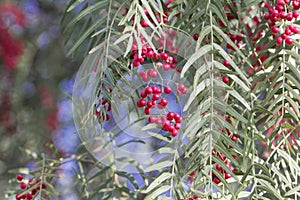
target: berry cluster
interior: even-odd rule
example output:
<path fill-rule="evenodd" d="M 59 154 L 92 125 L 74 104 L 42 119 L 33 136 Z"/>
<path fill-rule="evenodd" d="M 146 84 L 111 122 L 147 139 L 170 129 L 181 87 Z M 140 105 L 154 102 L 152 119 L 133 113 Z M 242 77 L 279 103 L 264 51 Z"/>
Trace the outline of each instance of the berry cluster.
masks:
<path fill-rule="evenodd" d="M 264 7 L 268 9 L 268 10 L 269 11 L 264 14 L 264 19 L 268 20 L 268 23 L 272 31 L 274 37 L 276 37 L 276 44 L 281 45 L 284 40 L 286 44 L 291 45 L 293 42 L 292 38 L 290 38 L 290 35 L 299 33 L 299 29 L 293 25 L 291 24 L 287 26 L 287 22 L 291 22 L 294 19 L 298 19 L 299 15 L 298 11 L 300 7 L 300 2 L 297 0 L 277 0 L 277 2 L 275 6 L 270 5 L 270 3 L 266 2 L 265 3 Z M 284 23 L 280 22 L 280 24 L 276 24 L 276 22 L 280 20 L 284 20 Z M 284 24 L 284 27 L 280 27 L 281 24 Z"/>
<path fill-rule="evenodd" d="M 20 181 L 19 186 L 22 191 L 21 192 L 16 194 L 16 200 L 32 200 L 35 195 L 36 195 L 39 190 L 47 188 L 45 184 L 40 184 L 41 180 L 40 178 L 36 179 L 32 178 L 27 181 L 25 180 L 23 175 L 21 174 L 17 174 L 16 179 L 19 183 Z M 26 190 L 27 190 L 30 189 L 28 193 L 24 194 L 21 194 Z M 29 183 L 26 183 L 27 182 Z"/>

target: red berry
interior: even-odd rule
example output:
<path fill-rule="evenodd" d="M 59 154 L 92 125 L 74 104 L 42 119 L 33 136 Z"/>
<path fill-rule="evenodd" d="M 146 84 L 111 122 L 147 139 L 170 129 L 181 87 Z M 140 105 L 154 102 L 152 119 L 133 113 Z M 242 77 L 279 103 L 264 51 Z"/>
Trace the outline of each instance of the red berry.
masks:
<path fill-rule="evenodd" d="M 148 108 L 151 108 L 153 104 L 152 103 L 150 100 L 149 102 L 146 103 L 148 104 L 146 104 Z"/>
<path fill-rule="evenodd" d="M 232 136 L 231 140 L 235 142 L 236 142 L 237 138 L 236 136 Z"/>
<path fill-rule="evenodd" d="M 146 55 L 147 55 L 148 58 L 150 58 L 154 56 L 154 52 L 155 51 L 151 50 L 149 51 L 148 51 Z"/>
<path fill-rule="evenodd" d="M 170 64 L 165 62 L 164 64 L 163 62 L 163 69 L 166 71 L 170 69 L 171 67 L 171 65 Z"/>
<path fill-rule="evenodd" d="M 174 120 L 176 121 L 180 120 L 181 117 L 180 114 L 176 113 L 174 113 Z M 179 121 L 178 123 L 180 123 Z"/>
<path fill-rule="evenodd" d="M 160 102 L 160 103 L 162 106 L 166 106 L 168 103 L 167 99 L 163 98 L 162 98 Z"/>
<path fill-rule="evenodd" d="M 230 65 L 229 61 L 228 60 L 224 60 L 223 63 L 225 67 L 229 67 Z"/>
<path fill-rule="evenodd" d="M 140 64 L 141 63 L 137 60 L 133 60 L 132 64 L 134 67 L 138 67 Z"/>
<path fill-rule="evenodd" d="M 26 200 L 32 200 L 33 196 L 32 194 L 27 194 L 26 198 L 28 199 Z"/>
<path fill-rule="evenodd" d="M 156 119 L 156 117 L 154 116 L 150 116 L 148 119 L 149 124 L 150 123 L 154 123 Z"/>
<path fill-rule="evenodd" d="M 144 20 L 141 21 L 141 26 L 144 27 L 148 27 L 149 26 L 147 22 Z"/>
<path fill-rule="evenodd" d="M 159 53 L 154 53 L 153 57 L 155 60 L 159 60 L 161 56 Z"/>
<path fill-rule="evenodd" d="M 285 41 L 288 45 L 292 45 L 293 41 L 291 38 L 286 38 Z"/>
<path fill-rule="evenodd" d="M 145 114 L 148 115 L 150 114 L 151 110 L 149 107 L 146 107 L 144 111 Z"/>
<path fill-rule="evenodd" d="M 27 188 L 27 184 L 23 182 L 22 181 L 19 185 L 20 189 L 24 189 Z"/>
<path fill-rule="evenodd" d="M 152 94 L 153 91 L 151 87 L 147 87 L 145 90 L 145 93 L 148 94 Z"/>
<path fill-rule="evenodd" d="M 140 97 L 141 95 L 142 98 L 146 98 L 147 96 L 146 92 L 145 91 L 141 91 Z"/>
<path fill-rule="evenodd" d="M 160 95 L 158 94 L 153 94 L 152 99 L 153 101 L 154 99 L 154 101 L 159 99 L 160 97 Z"/>
<path fill-rule="evenodd" d="M 199 34 L 195 33 L 193 36 L 193 37 L 196 42 L 199 38 Z"/>
<path fill-rule="evenodd" d="M 286 30 L 285 28 L 285 33 L 286 35 L 290 35 L 292 32 L 288 27 Z"/>
<path fill-rule="evenodd" d="M 179 84 L 177 87 L 179 91 L 181 91 L 186 87 L 182 84 Z"/>
<path fill-rule="evenodd" d="M 140 107 L 144 107 L 146 104 L 146 100 L 142 99 L 138 101 L 140 102 L 139 103 Z"/>
<path fill-rule="evenodd" d="M 23 176 L 22 174 L 18 174 L 17 173 L 16 178 L 18 181 L 22 181 L 24 177 Z"/>
<path fill-rule="evenodd" d="M 219 172 L 220 171 L 222 170 L 222 167 L 218 164 L 217 163 L 216 168 Z"/>
<path fill-rule="evenodd" d="M 168 55 L 167 53 L 161 53 L 161 59 L 163 60 L 167 60 L 169 56 Z"/>
<path fill-rule="evenodd" d="M 279 45 L 281 44 L 283 40 L 281 36 L 276 39 L 276 44 Z"/>
<path fill-rule="evenodd" d="M 158 75 L 156 70 L 155 69 L 151 69 L 149 70 L 148 71 L 148 75 L 153 78 L 157 77 L 157 75 Z"/>
<path fill-rule="evenodd" d="M 176 129 L 172 131 L 171 134 L 174 138 L 175 137 L 178 135 L 178 131 Z"/>
<path fill-rule="evenodd" d="M 173 112 L 169 112 L 167 115 L 167 119 L 169 120 L 173 120 L 175 115 Z"/>
<path fill-rule="evenodd" d="M 290 21 L 293 19 L 293 14 L 292 13 L 288 13 L 286 18 L 289 22 Z"/>
<path fill-rule="evenodd" d="M 164 87 L 164 91 L 166 94 L 170 94 L 172 91 L 171 87 L 167 86 Z"/>
<path fill-rule="evenodd" d="M 213 183 L 214 181 L 217 185 L 218 184 L 221 182 L 219 178 L 215 177 L 213 179 Z"/>
<path fill-rule="evenodd" d="M 227 179 L 231 178 L 231 175 L 227 173 L 225 173 L 225 179 Z"/>
<path fill-rule="evenodd" d="M 299 17 L 299 13 L 297 11 L 293 11 L 292 13 L 294 18 L 295 18 L 295 19 Z M 298 3 L 299 3 L 299 2 L 298 1 Z"/>
<path fill-rule="evenodd" d="M 279 32 L 279 28 L 277 26 L 273 26 L 272 28 L 272 32 L 275 34 Z"/>
<path fill-rule="evenodd" d="M 188 90 L 187 88 L 183 88 L 181 92 L 183 93 L 181 94 L 185 94 L 189 91 Z"/>
<path fill-rule="evenodd" d="M 177 130 L 179 130 L 181 127 L 180 123 L 176 123 L 175 128 Z"/>
<path fill-rule="evenodd" d="M 230 83 L 229 82 L 229 78 L 227 76 L 223 76 L 222 81 L 226 84 Z"/>

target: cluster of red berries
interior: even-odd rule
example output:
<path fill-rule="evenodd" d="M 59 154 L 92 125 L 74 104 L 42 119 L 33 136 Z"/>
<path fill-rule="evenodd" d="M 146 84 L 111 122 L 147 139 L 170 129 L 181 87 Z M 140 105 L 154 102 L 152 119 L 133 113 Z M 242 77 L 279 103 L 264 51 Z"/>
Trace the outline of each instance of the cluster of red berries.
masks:
<path fill-rule="evenodd" d="M 140 70 L 139 75 L 143 81 L 148 82 L 150 78 L 154 79 L 158 77 L 158 69 L 163 69 L 164 71 L 168 71 L 172 69 L 176 69 L 176 65 L 178 62 L 176 56 L 171 56 L 171 52 L 162 52 L 160 48 L 157 52 L 153 50 L 150 46 L 146 44 L 146 41 L 142 40 L 143 44 L 141 51 L 141 56 L 138 55 L 138 49 L 136 44 L 133 44 L 131 51 L 132 67 L 138 67 L 148 59 L 156 67 L 146 70 Z M 151 114 L 151 109 L 156 108 L 165 110 L 168 104 L 168 100 L 161 95 L 167 95 L 172 92 L 172 88 L 169 85 L 163 86 L 154 85 L 150 86 L 148 85 L 140 94 L 141 99 L 136 102 L 137 107 L 144 108 L 144 112 L 147 116 Z M 168 131 L 172 137 L 176 137 L 181 126 L 182 117 L 177 113 L 169 112 L 161 117 L 149 116 L 148 121 L 150 123 L 154 123 L 161 126 L 164 131 Z M 175 83 L 177 87 L 176 95 L 178 96 L 183 94 L 187 94 L 188 90 L 183 84 Z M 172 43 L 172 39 L 175 35 L 172 33 L 170 33 L 171 37 L 166 40 L 166 47 L 171 49 L 176 53 L 176 47 Z M 164 40 L 160 38 L 157 38 L 157 41 L 160 46 L 164 46 Z M 180 73 L 179 68 L 176 72 Z"/>
<path fill-rule="evenodd" d="M 138 100 L 136 104 L 138 108 L 144 108 L 144 113 L 147 115 L 151 114 L 151 109 L 156 107 L 159 109 L 165 109 L 168 104 L 168 100 L 165 98 L 161 97 L 162 93 L 167 94 L 171 94 L 172 90 L 170 86 L 165 86 L 163 90 L 158 86 L 154 85 L 153 86 L 149 86 L 144 89 L 146 90 L 141 91 L 140 96 L 142 99 Z M 182 118 L 179 113 L 169 112 L 167 114 L 161 117 L 151 116 L 149 116 L 148 121 L 150 123 L 154 123 L 161 126 L 164 131 L 168 131 L 174 138 L 178 135 L 178 131 L 181 127 Z M 181 92 L 182 93 L 186 93 L 187 91 L 183 84 L 178 84 L 177 91 L 177 93 Z M 159 101 L 158 103 L 156 102 Z"/>
<path fill-rule="evenodd" d="M 35 195 L 36 195 L 39 190 L 47 188 L 45 184 L 41 184 L 41 179 L 39 178 L 35 180 L 34 178 L 29 179 L 27 184 L 26 182 L 23 175 L 21 174 L 17 174 L 16 178 L 19 183 L 19 186 L 22 191 L 21 192 L 16 194 L 16 200 L 32 200 Z M 30 189 L 28 193 L 22 195 L 23 191 Z"/>
<path fill-rule="evenodd" d="M 284 40 L 286 44 L 291 45 L 293 42 L 292 38 L 290 38 L 290 35 L 299 33 L 299 29 L 293 25 L 291 24 L 288 26 L 283 27 L 282 31 L 280 31 L 280 27 L 275 23 L 280 20 L 291 21 L 298 18 L 300 14 L 296 11 L 300 9 L 300 2 L 297 0 L 277 0 L 277 2 L 275 6 L 271 6 L 269 2 L 265 2 L 264 7 L 268 9 L 268 10 L 269 11 L 264 14 L 264 19 L 268 20 L 268 23 L 272 31 L 273 35 L 277 37 L 276 40 L 276 44 L 281 45 Z M 288 23 L 283 23 L 286 24 Z"/>

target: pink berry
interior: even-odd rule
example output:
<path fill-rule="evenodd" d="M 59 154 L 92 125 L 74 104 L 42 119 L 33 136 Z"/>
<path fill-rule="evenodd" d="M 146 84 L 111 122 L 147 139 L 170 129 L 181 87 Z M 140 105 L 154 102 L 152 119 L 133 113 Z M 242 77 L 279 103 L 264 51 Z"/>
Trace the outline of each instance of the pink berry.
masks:
<path fill-rule="evenodd" d="M 164 64 L 163 62 L 163 69 L 166 71 L 170 69 L 171 68 L 170 64 L 165 62 Z"/>
<path fill-rule="evenodd" d="M 291 38 L 286 38 L 285 41 L 288 45 L 292 45 L 293 41 Z"/>
<path fill-rule="evenodd" d="M 279 37 L 277 37 L 276 40 L 276 44 L 279 45 L 282 43 L 283 39 L 281 36 Z"/>
<path fill-rule="evenodd" d="M 189 91 L 188 90 L 187 88 L 183 88 L 181 92 L 183 93 L 181 94 L 185 94 Z"/>
<path fill-rule="evenodd" d="M 142 99 L 141 98 L 140 103 L 141 107 L 144 107 L 146 104 L 146 100 Z"/>
<path fill-rule="evenodd" d="M 224 60 L 223 63 L 223 64 L 225 67 L 229 67 L 230 65 L 230 64 L 228 60 Z"/>
<path fill-rule="evenodd" d="M 272 32 L 275 34 L 279 32 L 279 28 L 277 26 L 273 26 L 272 28 Z"/>
<path fill-rule="evenodd" d="M 222 81 L 226 84 L 230 83 L 229 82 L 229 78 L 227 76 L 223 76 Z"/>
<path fill-rule="evenodd" d="M 168 55 L 167 53 L 161 53 L 161 59 L 163 60 L 167 60 L 169 56 Z"/>
<path fill-rule="evenodd" d="M 288 35 L 289 35 L 293 32 L 288 28 L 285 29 L 285 34 Z"/>
<path fill-rule="evenodd" d="M 154 101 L 159 99 L 160 97 L 160 95 L 158 94 L 153 94 L 152 99 L 153 101 L 154 99 Z"/>
<path fill-rule="evenodd" d="M 231 178 L 231 175 L 227 173 L 225 173 L 225 179 L 227 179 Z"/>
<path fill-rule="evenodd" d="M 175 129 L 178 130 L 182 127 L 181 126 L 180 123 L 176 123 L 175 125 Z"/>
<path fill-rule="evenodd" d="M 159 125 L 162 124 L 162 120 L 159 118 L 158 117 L 155 121 L 155 123 Z"/>
<path fill-rule="evenodd" d="M 147 55 L 148 58 L 150 58 L 154 56 L 154 52 L 155 51 L 151 50 L 149 51 L 148 51 L 146 55 Z"/>
<path fill-rule="evenodd" d="M 145 21 L 147 20 L 142 20 L 141 22 L 141 26 L 144 27 L 148 27 L 149 26 L 147 22 Z"/>
<path fill-rule="evenodd" d="M 292 13 L 288 13 L 286 18 L 289 22 L 290 21 L 293 19 L 293 14 Z"/>
<path fill-rule="evenodd" d="M 178 131 L 176 129 L 172 131 L 171 134 L 174 138 L 175 137 L 178 135 Z"/>
<path fill-rule="evenodd" d="M 169 94 L 173 91 L 172 90 L 170 86 L 165 86 L 164 89 L 164 93 Z"/>
<path fill-rule="evenodd" d="M 158 75 L 156 70 L 155 69 L 151 69 L 149 70 L 148 71 L 148 75 L 153 78 L 157 77 L 157 75 Z"/>
<path fill-rule="evenodd" d="M 193 37 L 196 42 L 199 38 L 199 34 L 195 33 L 193 36 Z"/>
<path fill-rule="evenodd" d="M 297 19 L 299 17 L 299 13 L 297 11 L 293 11 L 292 13 L 294 18 Z"/>
<path fill-rule="evenodd" d="M 159 60 L 161 56 L 159 53 L 154 53 L 153 57 L 155 60 Z"/>
<path fill-rule="evenodd" d="M 138 67 L 140 64 L 141 63 L 137 60 L 133 60 L 132 64 L 134 67 Z"/>
<path fill-rule="evenodd" d="M 176 115 L 172 112 L 169 112 L 167 115 L 167 119 L 169 120 L 173 120 L 174 119 L 174 115 Z"/>
<path fill-rule="evenodd" d="M 21 190 L 22 189 L 23 189 L 27 188 L 27 184 L 23 182 L 21 182 L 19 186 Z"/>
<path fill-rule="evenodd" d="M 148 119 L 149 124 L 150 123 L 154 123 L 156 119 L 156 117 L 154 116 L 150 116 Z"/>
<path fill-rule="evenodd" d="M 18 181 L 22 181 L 24 177 L 23 176 L 22 174 L 18 174 L 17 173 L 16 178 Z"/>
<path fill-rule="evenodd" d="M 151 111 L 151 109 L 147 107 L 144 109 L 144 113 L 147 115 L 149 115 Z"/>
<path fill-rule="evenodd" d="M 219 184 L 221 182 L 219 178 L 215 177 L 214 176 L 213 181 L 214 183 Z"/>
<path fill-rule="evenodd" d="M 153 91 L 151 87 L 147 87 L 145 90 L 145 93 L 148 94 L 152 94 Z"/>
<path fill-rule="evenodd" d="M 167 99 L 163 98 L 162 98 L 160 102 L 160 103 L 162 106 L 166 106 L 168 103 Z"/>
<path fill-rule="evenodd" d="M 182 84 L 179 84 L 177 87 L 179 91 L 181 91 L 186 87 Z"/>
<path fill-rule="evenodd" d="M 141 91 L 140 95 L 142 98 L 146 98 L 147 96 L 146 92 L 144 90 L 142 91 Z"/>

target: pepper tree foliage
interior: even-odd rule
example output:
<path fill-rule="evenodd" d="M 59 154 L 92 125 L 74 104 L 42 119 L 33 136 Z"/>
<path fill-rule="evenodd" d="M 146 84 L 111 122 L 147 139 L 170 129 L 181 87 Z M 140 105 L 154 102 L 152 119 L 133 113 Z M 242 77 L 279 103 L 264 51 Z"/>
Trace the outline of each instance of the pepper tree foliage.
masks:
<path fill-rule="evenodd" d="M 117 170 L 115 165 L 103 166 L 90 152 L 85 152 L 76 158 L 80 169 L 76 173 L 79 183 L 79 192 L 83 199 L 256 199 L 298 199 L 300 195 L 300 163 L 299 142 L 300 118 L 299 105 L 300 99 L 299 34 L 298 11 L 300 7 L 298 1 L 268 1 L 248 0 L 244 1 L 216 0 L 205 0 L 201 1 L 187 0 L 161 1 L 157 0 L 133 0 L 129 1 L 111 0 L 72 0 L 67 8 L 63 21 L 68 40 L 66 44 L 71 56 L 86 55 L 99 48 L 99 45 L 113 37 L 119 38 L 117 42 L 126 44 L 125 55 L 116 65 L 107 66 L 108 58 L 107 54 L 100 55 L 97 72 L 99 76 L 99 85 L 105 84 L 113 90 L 117 85 L 117 81 L 129 74 L 133 63 L 132 46 L 135 45 L 137 54 L 142 55 L 143 40 L 146 40 L 154 52 L 161 52 L 152 45 L 156 37 L 161 37 L 169 29 L 181 32 L 196 40 L 197 47 L 186 62 L 178 63 L 176 67 L 180 69 L 180 76 L 191 81 L 190 94 L 186 110 L 192 109 L 196 112 L 184 117 L 186 128 L 181 129 L 179 133 L 188 138 L 188 143 L 179 143 L 183 152 L 182 156 L 176 149 L 168 150 L 176 152 L 171 162 L 161 159 L 154 167 L 157 173 L 145 173 L 141 171 L 142 184 L 138 184 L 133 174 Z M 110 89 L 100 91 L 114 110 L 115 101 L 110 97 Z M 100 116 L 105 116 L 108 110 L 102 109 Z M 108 52 L 109 45 L 103 45 L 104 52 Z M 99 122 L 103 123 L 105 117 L 100 117 Z M 217 95 L 220 90 L 223 94 L 221 98 Z M 197 65 L 197 60 L 202 60 L 201 65 Z M 165 147 L 161 145 L 161 151 L 166 151 Z"/>

